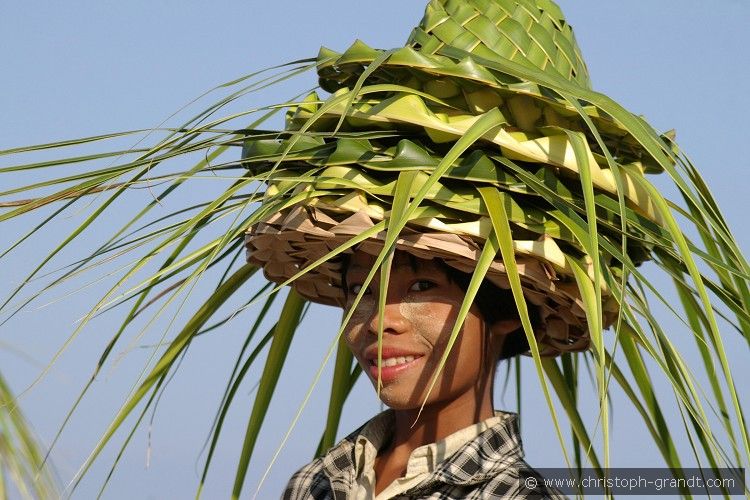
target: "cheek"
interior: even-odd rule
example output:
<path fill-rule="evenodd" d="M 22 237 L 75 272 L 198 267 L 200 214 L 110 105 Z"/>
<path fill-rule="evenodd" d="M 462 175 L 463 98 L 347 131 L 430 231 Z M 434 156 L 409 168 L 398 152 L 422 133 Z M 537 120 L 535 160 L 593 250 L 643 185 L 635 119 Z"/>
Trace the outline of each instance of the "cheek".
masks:
<path fill-rule="evenodd" d="M 420 301 L 405 301 L 400 304 L 400 312 L 403 317 L 415 327 L 416 333 L 433 345 L 437 344 L 440 341 L 447 341 L 455 321 L 455 315 L 458 309 L 458 305 L 447 303 L 439 303 Z"/>
<path fill-rule="evenodd" d="M 343 332 L 343 337 L 346 344 L 352 354 L 358 363 L 365 369 L 368 363 L 363 359 L 359 358 L 363 348 L 363 341 L 364 335 L 361 334 L 361 328 L 355 328 L 347 327 Z"/>
<path fill-rule="evenodd" d="M 416 325 L 415 332 L 424 341 L 430 344 L 437 354 L 441 355 L 443 349 L 447 344 L 461 304 L 448 302 L 435 303 L 414 301 L 401 303 L 401 314 L 414 325 Z M 462 329 L 458 335 L 452 349 L 457 354 L 455 360 L 482 359 L 485 353 L 483 323 L 474 311 L 470 311 L 465 318 Z M 436 359 L 431 359 L 429 363 L 436 363 Z"/>
<path fill-rule="evenodd" d="M 370 319 L 373 312 L 373 308 L 377 308 L 375 301 L 368 296 L 363 296 L 357 306 L 353 311 L 349 308 L 345 309 L 344 317 L 351 313 L 347 328 L 354 328 L 366 324 Z"/>
<path fill-rule="evenodd" d="M 354 351 L 361 338 L 361 334 L 359 333 L 361 329 L 358 325 L 354 325 L 351 320 L 348 325 L 344 329 L 342 334 L 346 343 L 350 349 Z"/>
<path fill-rule="evenodd" d="M 368 338 L 366 325 L 368 317 L 361 308 L 357 308 L 352 314 L 342 333 L 344 340 L 350 349 L 355 355 L 362 350 L 364 344 Z M 344 319 L 347 317 L 345 312 Z"/>

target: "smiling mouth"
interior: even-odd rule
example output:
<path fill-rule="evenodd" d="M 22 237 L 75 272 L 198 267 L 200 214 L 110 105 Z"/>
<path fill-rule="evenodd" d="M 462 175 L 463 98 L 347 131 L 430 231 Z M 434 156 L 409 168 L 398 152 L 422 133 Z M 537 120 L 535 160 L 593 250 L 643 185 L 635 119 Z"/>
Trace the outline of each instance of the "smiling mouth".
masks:
<path fill-rule="evenodd" d="M 374 380 L 379 380 L 385 384 L 392 382 L 411 370 L 420 365 L 420 360 L 424 357 L 421 355 L 408 355 L 404 356 L 394 356 L 382 358 L 382 362 L 379 368 L 377 365 L 377 358 L 369 360 L 369 375 Z"/>
<path fill-rule="evenodd" d="M 392 367 L 406 364 L 411 362 L 418 358 L 417 356 L 410 356 L 406 356 L 387 358 L 383 358 L 381 366 L 385 368 L 386 367 Z M 375 367 L 377 366 L 377 359 L 370 359 L 370 366 Z"/>

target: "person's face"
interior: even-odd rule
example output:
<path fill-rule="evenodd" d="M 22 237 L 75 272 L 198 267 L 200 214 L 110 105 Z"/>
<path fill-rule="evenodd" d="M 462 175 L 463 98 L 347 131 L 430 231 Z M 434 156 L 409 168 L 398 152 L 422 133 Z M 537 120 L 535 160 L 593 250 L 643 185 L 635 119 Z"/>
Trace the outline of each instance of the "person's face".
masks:
<path fill-rule="evenodd" d="M 450 280 L 441 266 L 431 260 L 411 259 L 404 252 L 397 252 L 393 260 L 383 316 L 383 325 L 381 379 L 381 400 L 393 409 L 418 409 L 425 400 L 431 380 L 447 347 L 450 335 L 465 294 L 459 286 Z M 457 337 L 444 367 L 427 399 L 427 404 L 459 402 L 465 398 L 475 398 L 478 390 L 491 380 L 495 360 L 502 342 L 501 338 L 491 338 L 476 306 L 472 306 Z M 376 385 L 378 377 L 378 307 L 379 271 L 368 287 L 344 331 L 345 339 L 364 371 Z M 363 252 L 356 252 L 351 259 L 346 275 L 347 311 L 351 309 L 352 303 L 374 263 L 375 257 Z"/>

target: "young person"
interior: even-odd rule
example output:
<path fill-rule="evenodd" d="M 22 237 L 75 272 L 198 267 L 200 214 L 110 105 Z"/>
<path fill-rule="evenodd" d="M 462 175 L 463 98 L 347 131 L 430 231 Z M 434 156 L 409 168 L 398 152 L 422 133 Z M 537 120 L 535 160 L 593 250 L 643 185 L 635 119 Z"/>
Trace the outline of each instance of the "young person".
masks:
<path fill-rule="evenodd" d="M 519 334 L 520 321 L 510 294 L 487 281 L 482 285 L 442 370 L 438 372 L 439 363 L 448 346 L 451 331 L 464 298 L 469 276 L 451 268 L 438 259 L 420 259 L 402 251 L 395 252 L 380 326 L 378 308 L 379 277 L 372 280 L 354 309 L 344 332 L 346 342 L 365 373 L 376 387 L 380 377 L 380 400 L 391 409 L 371 420 L 293 476 L 284 494 L 284 499 L 373 498 L 564 498 L 543 486 L 543 481 L 524 461 L 516 414 L 495 411 L 493 403 L 493 381 L 498 360 L 518 353 L 520 341 L 507 342 Z M 359 250 L 345 264 L 342 276 L 349 310 L 376 258 Z M 381 362 L 378 367 L 378 331 L 383 328 Z M 432 391 L 428 390 L 434 373 L 439 373 Z"/>
<path fill-rule="evenodd" d="M 488 206 L 502 205 L 516 253 L 516 271 L 530 310 L 539 356 L 586 350 L 591 340 L 574 266 L 593 277 L 592 262 L 582 257 L 579 239 L 543 210 L 560 212 L 544 189 L 569 190 L 571 176 L 579 170 L 575 139 L 590 140 L 585 148 L 598 148 L 596 141 L 581 134 L 587 124 L 569 103 L 535 82 L 480 65 L 509 64 L 547 73 L 579 89 L 591 88 L 572 30 L 550 0 L 490 0 L 483 11 L 478 3 L 432 0 L 404 48 L 387 53 L 357 44 L 341 56 L 322 50 L 317 64 L 320 87 L 333 94 L 325 104 L 315 94 L 287 114 L 288 134 L 279 139 L 248 138 L 243 157 L 251 172 L 268 176 L 264 215 L 247 233 L 248 261 L 263 268 L 266 278 L 280 283 L 293 279 L 293 287 L 307 300 L 354 309 L 343 333 L 352 353 L 374 384 L 381 383 L 378 394 L 390 410 L 378 415 L 291 477 L 284 498 L 470 498 L 557 497 L 556 492 L 544 490 L 542 481 L 523 481 L 536 473 L 524 462 L 516 415 L 495 411 L 491 394 L 497 360 L 530 350 L 509 290 L 508 270 L 498 251 L 433 388 L 428 390 L 445 350 L 472 272 L 498 223 Z M 357 305 L 352 304 L 384 243 L 386 219 L 400 193 L 409 191 L 408 206 L 418 208 L 397 238 L 382 325 L 378 325 L 377 275 Z M 471 135 L 479 122 L 493 123 L 456 157 L 439 180 L 429 178 L 462 136 Z M 615 121 L 592 114 L 597 123 L 607 120 L 600 132 L 607 144 L 616 145 L 629 137 Z M 603 326 L 608 326 L 617 310 L 607 289 L 602 289 Z M 622 161 L 649 160 L 641 150 L 631 145 L 617 153 Z M 332 259 L 323 256 L 355 237 L 362 243 Z M 566 202 L 585 208 L 580 184 Z M 616 193 L 605 176 L 594 175 L 597 188 Z M 628 203 L 648 212 L 643 198 L 634 200 L 626 193 Z M 383 329 L 381 366 L 377 366 L 379 328 Z M 418 200 L 416 195 L 427 182 L 433 183 Z M 628 239 L 634 250 L 641 243 Z M 348 94 L 359 87 L 363 95 Z"/>
<path fill-rule="evenodd" d="M 286 130 L 273 139 L 263 134 L 247 137 L 242 162 L 269 187 L 247 237 L 248 261 L 262 268 L 268 280 L 292 284 L 304 299 L 354 310 L 343 332 L 355 357 L 390 408 L 293 475 L 284 498 L 452 498 L 555 497 L 557 493 L 527 487 L 544 482 L 520 480 L 536 473 L 524 463 L 515 415 L 494 412 L 492 390 L 496 360 L 530 350 L 535 357 L 586 351 L 593 336 L 614 323 L 628 290 L 620 290 L 623 276 L 658 252 L 672 256 L 676 247 L 662 228 L 665 214 L 645 174 L 671 169 L 679 159 L 672 154 L 670 137 L 658 135 L 647 123 L 593 90 L 571 27 L 552 0 L 431 0 L 421 21 L 402 48 L 383 52 L 355 42 L 343 55 L 321 49 L 317 64 L 320 87 L 332 95 L 324 100 L 314 93 L 288 112 Z M 443 353 L 470 275 L 480 261 L 488 265 L 484 287 L 495 291 L 478 295 L 431 391 L 430 384 Z M 380 325 L 377 275 L 356 306 L 352 303 L 386 241 L 396 250 Z M 534 345 L 525 344 L 514 301 L 507 299 L 511 283 L 519 284 L 533 317 Z M 382 328 L 382 365 L 378 365 L 377 332 Z M 622 325 L 632 320 L 632 309 L 626 309 Z"/>

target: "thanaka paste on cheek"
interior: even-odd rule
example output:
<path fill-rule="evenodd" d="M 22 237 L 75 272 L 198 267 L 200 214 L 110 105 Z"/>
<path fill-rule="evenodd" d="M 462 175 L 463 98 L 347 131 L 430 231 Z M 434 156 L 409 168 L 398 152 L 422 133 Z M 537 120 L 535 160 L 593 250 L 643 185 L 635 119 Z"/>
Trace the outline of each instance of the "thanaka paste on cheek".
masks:
<path fill-rule="evenodd" d="M 446 322 L 451 319 L 452 314 L 437 316 L 434 305 L 422 301 L 415 301 L 405 300 L 400 303 L 399 311 L 402 317 L 412 325 L 414 325 L 415 333 L 420 337 L 424 339 L 433 347 L 437 344 L 439 337 L 448 326 Z"/>

